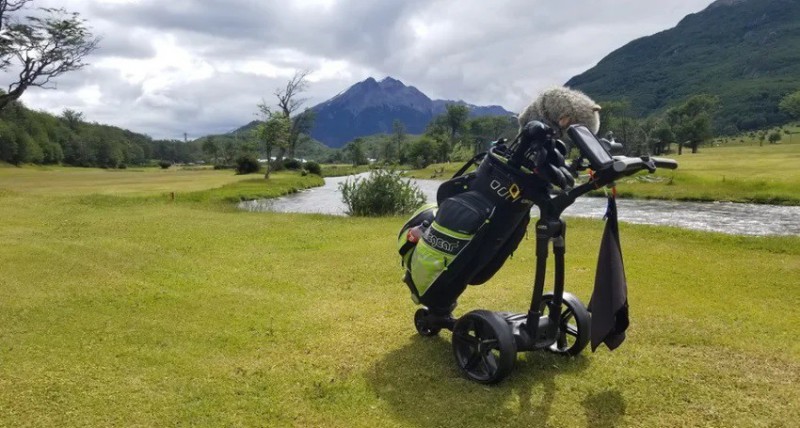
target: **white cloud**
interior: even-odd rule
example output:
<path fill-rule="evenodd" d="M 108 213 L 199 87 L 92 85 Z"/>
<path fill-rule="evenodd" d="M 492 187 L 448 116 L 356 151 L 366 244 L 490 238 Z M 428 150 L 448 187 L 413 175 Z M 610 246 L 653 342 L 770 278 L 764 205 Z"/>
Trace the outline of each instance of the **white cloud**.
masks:
<path fill-rule="evenodd" d="M 672 27 L 686 14 L 703 10 L 712 0 L 675 0 L 656 4 L 637 0 L 571 1 L 485 0 L 396 0 L 379 2 L 354 0 L 299 0 L 290 2 L 241 0 L 35 0 L 36 6 L 56 6 L 79 12 L 102 38 L 99 50 L 93 54 L 88 67 L 58 79 L 58 91 L 28 90 L 22 100 L 31 107 L 59 113 L 66 107 L 83 111 L 88 120 L 122 126 L 160 138 L 182 138 L 183 131 L 195 136 L 228 131 L 253 120 L 257 102 L 272 100 L 272 93 L 299 69 L 309 69 L 308 106 L 324 101 L 365 77 L 393 76 L 435 98 L 461 99 L 480 104 L 500 104 L 513 111 L 522 108 L 536 92 L 550 85 L 563 83 L 631 40 Z"/>

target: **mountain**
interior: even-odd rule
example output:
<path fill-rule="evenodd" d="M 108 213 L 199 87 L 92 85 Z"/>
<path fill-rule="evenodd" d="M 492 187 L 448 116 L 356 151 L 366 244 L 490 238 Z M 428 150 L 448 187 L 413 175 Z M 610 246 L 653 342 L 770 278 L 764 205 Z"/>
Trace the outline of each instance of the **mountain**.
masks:
<path fill-rule="evenodd" d="M 800 89 L 800 0 L 718 0 L 699 13 L 688 15 L 673 28 L 653 35 L 635 40 L 606 56 L 595 67 L 570 79 L 566 85 L 583 91 L 600 102 L 627 99 L 633 114 L 644 116 L 661 112 L 695 94 L 702 93 L 717 95 L 721 101 L 716 121 L 717 131 L 726 133 L 761 128 L 785 123 L 789 118 L 779 111 L 778 104 L 783 96 Z"/>
<path fill-rule="evenodd" d="M 434 117 L 444 112 L 447 104 L 454 103 L 469 106 L 472 117 L 491 115 L 509 115 L 513 114 L 498 106 L 481 107 L 472 105 L 462 101 L 433 100 L 413 86 L 407 86 L 397 79 L 387 77 L 380 81 L 370 78 L 358 83 L 331 99 L 313 107 L 316 116 L 311 136 L 331 147 L 340 147 L 354 138 L 381 133 L 391 133 L 394 120 L 399 120 L 404 124 L 407 132 L 412 134 L 421 133 Z"/>

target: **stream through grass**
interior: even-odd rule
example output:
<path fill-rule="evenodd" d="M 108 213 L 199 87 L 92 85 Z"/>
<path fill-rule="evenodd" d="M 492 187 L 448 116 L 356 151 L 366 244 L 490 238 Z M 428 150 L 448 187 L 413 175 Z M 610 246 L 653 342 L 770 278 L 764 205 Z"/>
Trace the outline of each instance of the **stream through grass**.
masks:
<path fill-rule="evenodd" d="M 625 222 L 677 227 L 696 230 L 719 232 L 730 234 L 758 236 L 771 235 L 800 235 L 800 207 L 719 202 L 713 203 L 631 199 L 619 199 L 618 206 L 620 220 Z M 347 215 L 347 206 L 343 203 L 339 189 L 340 183 L 354 176 L 326 178 L 324 186 L 311 189 L 298 193 L 275 199 L 258 200 L 241 202 L 238 208 L 249 211 L 261 211 L 328 214 L 335 215 Z M 565 216 L 593 218 L 601 218 L 605 215 L 606 203 L 605 198 L 589 197 L 581 197 L 565 211 Z M 413 180 L 426 195 L 429 201 L 435 201 L 440 180 Z"/>

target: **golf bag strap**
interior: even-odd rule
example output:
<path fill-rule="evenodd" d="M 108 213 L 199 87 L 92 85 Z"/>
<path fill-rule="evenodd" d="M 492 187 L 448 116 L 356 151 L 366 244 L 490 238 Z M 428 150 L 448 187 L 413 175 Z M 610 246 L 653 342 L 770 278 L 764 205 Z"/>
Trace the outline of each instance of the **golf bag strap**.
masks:
<path fill-rule="evenodd" d="M 484 152 L 474 156 L 472 159 L 471 159 L 464 165 L 454 174 L 452 178 L 456 178 L 462 176 L 472 165 L 477 164 L 486 156 L 488 152 Z"/>

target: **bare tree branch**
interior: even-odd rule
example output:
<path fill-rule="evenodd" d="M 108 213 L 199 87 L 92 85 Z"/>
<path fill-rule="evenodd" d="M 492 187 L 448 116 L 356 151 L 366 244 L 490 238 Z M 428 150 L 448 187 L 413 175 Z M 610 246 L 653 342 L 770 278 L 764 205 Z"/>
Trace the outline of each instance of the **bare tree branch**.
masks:
<path fill-rule="evenodd" d="M 274 94 L 278 99 L 278 106 L 283 112 L 285 116 L 289 117 L 307 101 L 307 99 L 298 99 L 297 94 L 304 92 L 307 88 L 307 83 L 305 79 L 309 72 L 308 70 L 297 70 L 292 79 L 287 83 L 285 88 L 276 90 Z"/>
<path fill-rule="evenodd" d="M 307 70 L 297 70 L 291 80 L 287 82 L 285 88 L 278 88 L 274 93 L 278 100 L 278 107 L 285 117 L 291 119 L 291 126 L 288 144 L 286 148 L 290 157 L 294 157 L 295 150 L 300 133 L 307 132 L 313 122 L 314 118 L 313 114 L 306 112 L 299 115 L 294 114 L 304 105 L 307 100 L 306 98 L 300 98 L 297 96 L 306 90 L 308 85 L 306 78 L 310 72 Z M 266 107 L 263 102 L 259 107 L 263 112 Z"/>

